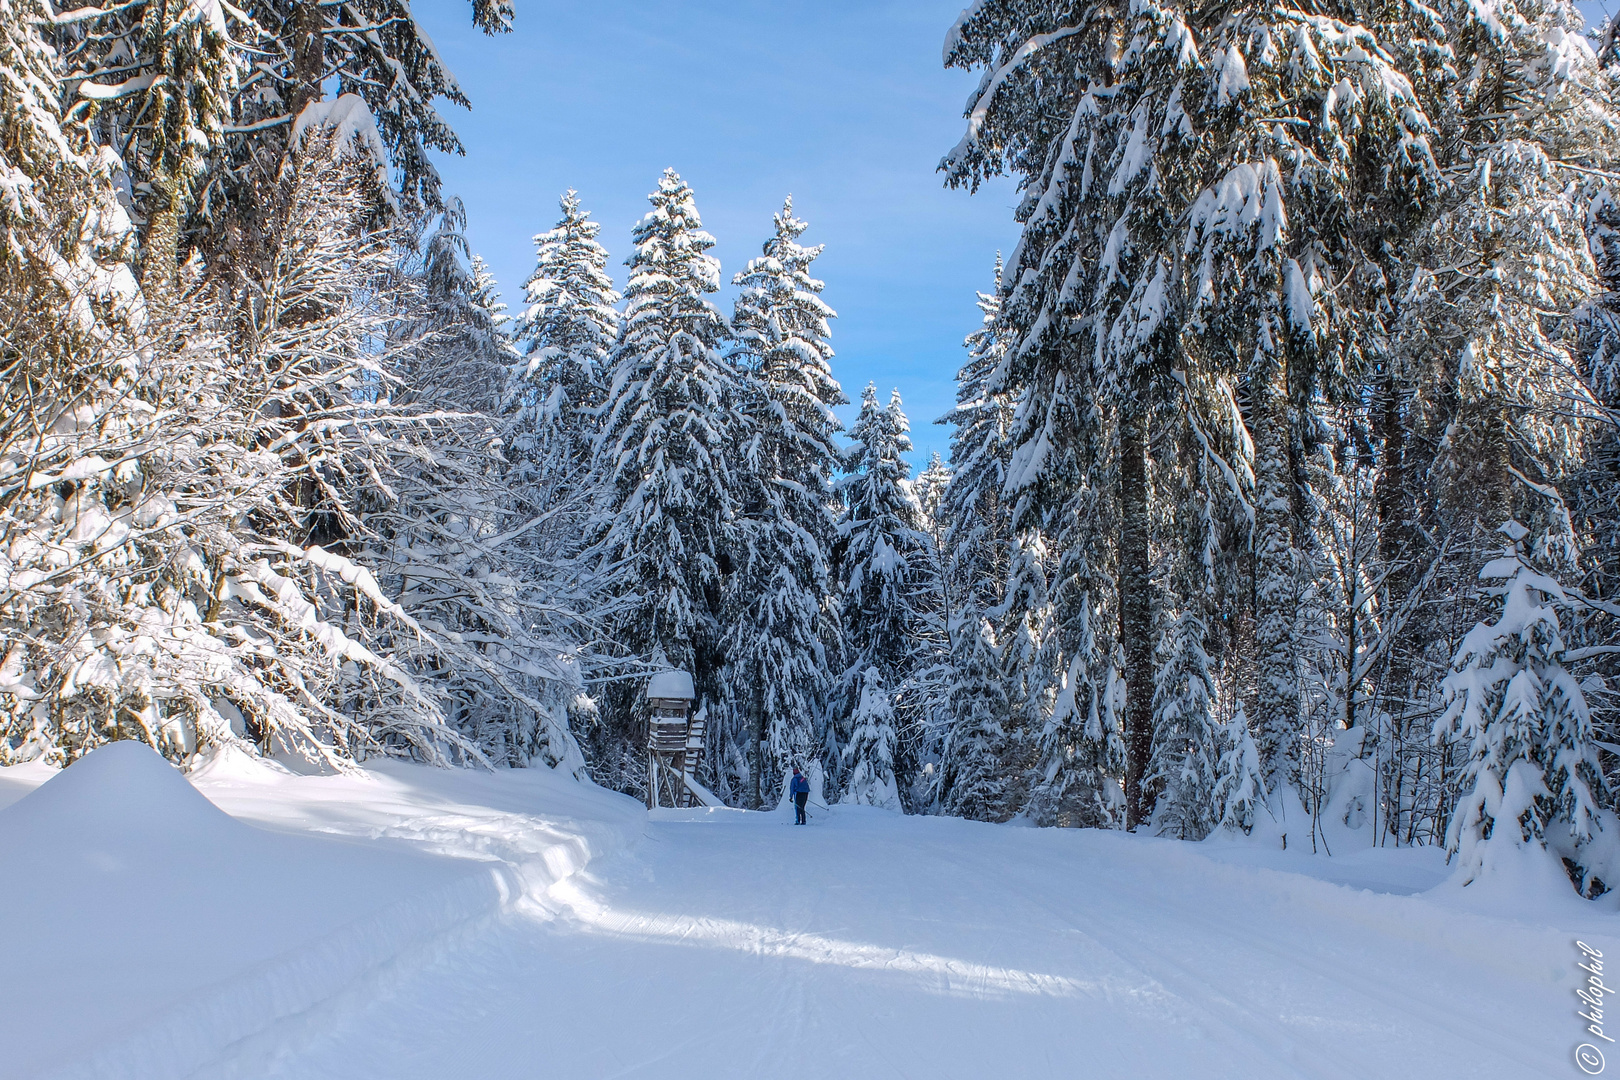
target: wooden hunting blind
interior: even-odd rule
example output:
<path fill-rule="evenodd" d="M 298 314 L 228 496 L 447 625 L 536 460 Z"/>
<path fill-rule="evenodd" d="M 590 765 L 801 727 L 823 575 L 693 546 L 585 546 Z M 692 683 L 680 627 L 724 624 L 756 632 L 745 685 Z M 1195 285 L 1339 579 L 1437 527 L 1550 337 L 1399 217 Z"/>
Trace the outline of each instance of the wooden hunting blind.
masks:
<path fill-rule="evenodd" d="M 704 719 L 690 715 L 695 696 L 692 675 L 682 671 L 664 671 L 651 676 L 647 690 L 649 713 L 647 806 L 690 807 L 702 804 L 694 784 L 694 773 L 703 749 Z"/>

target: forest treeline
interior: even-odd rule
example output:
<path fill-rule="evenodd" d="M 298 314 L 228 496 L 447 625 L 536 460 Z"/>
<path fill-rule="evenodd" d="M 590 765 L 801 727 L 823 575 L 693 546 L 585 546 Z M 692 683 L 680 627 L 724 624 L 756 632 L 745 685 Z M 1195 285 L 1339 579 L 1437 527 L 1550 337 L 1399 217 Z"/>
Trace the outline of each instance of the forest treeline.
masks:
<path fill-rule="evenodd" d="M 382 752 L 444 763 L 558 767 L 632 793 L 645 784 L 643 686 L 653 670 L 690 670 L 711 732 L 699 778 L 734 806 L 773 804 L 792 765 L 808 767 L 831 799 L 1000 821 L 1139 829 L 1190 839 L 1255 830 L 1289 844 L 1445 844 L 1467 877 L 1546 851 L 1588 896 L 1620 878 L 1615 678 L 1620 676 L 1620 342 L 1617 76 L 1612 31 L 1589 37 L 1573 4 L 1518 0 L 1425 5 L 978 1 L 948 30 L 944 64 L 982 74 L 942 179 L 971 190 L 996 173 L 1017 180 L 1022 238 L 988 278 L 959 376 L 949 458 L 911 476 L 906 414 L 870 386 L 846 432 L 816 257 L 788 200 L 720 310 L 721 271 L 688 184 L 666 171 L 632 235 L 621 296 L 597 225 L 569 191 L 514 313 L 465 241 L 465 211 L 442 191 L 429 152 L 460 150 L 434 102 L 466 100 L 403 2 L 159 0 L 61 10 L 43 0 L 0 0 L 0 353 L 6 398 L 0 418 L 0 760 L 70 760 L 108 739 L 141 738 L 179 760 L 223 744 L 338 766 Z M 511 27 L 505 0 L 474 0 L 473 20 L 491 34 Z"/>

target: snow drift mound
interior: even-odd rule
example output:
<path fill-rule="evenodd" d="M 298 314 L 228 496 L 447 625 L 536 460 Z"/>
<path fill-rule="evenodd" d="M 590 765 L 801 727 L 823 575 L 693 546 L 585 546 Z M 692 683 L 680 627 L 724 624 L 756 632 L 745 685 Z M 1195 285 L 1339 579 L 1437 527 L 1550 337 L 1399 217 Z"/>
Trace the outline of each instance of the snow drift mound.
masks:
<path fill-rule="evenodd" d="M 500 909 L 517 886 L 502 863 L 447 859 L 336 840 L 275 834 L 244 824 L 221 811 L 153 750 L 129 741 L 97 749 L 0 814 L 0 910 L 9 929 L 0 982 L 0 1077 L 148 1077 L 189 1075 L 231 1045 L 328 1001 L 395 962 Z"/>
<path fill-rule="evenodd" d="M 237 822 L 195 789 L 178 770 L 145 744 L 125 740 L 96 749 L 0 814 L 0 862 L 31 848 L 47 852 L 64 861 L 92 857 L 140 838 L 170 848 L 196 844 L 228 844 L 248 833 L 249 827 Z"/>

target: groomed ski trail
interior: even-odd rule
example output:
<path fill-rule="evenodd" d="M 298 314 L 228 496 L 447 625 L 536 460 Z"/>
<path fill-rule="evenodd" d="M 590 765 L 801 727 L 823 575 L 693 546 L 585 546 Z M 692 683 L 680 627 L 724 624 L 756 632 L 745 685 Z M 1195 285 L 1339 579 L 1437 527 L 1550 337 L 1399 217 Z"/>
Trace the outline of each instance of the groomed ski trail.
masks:
<path fill-rule="evenodd" d="M 302 1080 L 447 1080 L 454 1077 L 719 1078 L 806 1074 L 860 1077 L 984 1077 L 1481 1078 L 1563 1075 L 1580 1032 L 1573 1018 L 1573 950 L 1567 930 L 1453 911 L 1425 897 L 1373 892 L 1211 858 L 1202 847 L 1107 833 L 1009 828 L 837 807 L 818 829 L 781 829 L 782 813 L 654 812 L 639 841 L 551 887 L 538 903 L 520 905 L 464 946 L 335 1017 L 271 1061 L 224 1063 L 212 1075 L 265 1075 Z M 1584 940 L 1620 950 L 1608 927 L 1593 927 Z"/>

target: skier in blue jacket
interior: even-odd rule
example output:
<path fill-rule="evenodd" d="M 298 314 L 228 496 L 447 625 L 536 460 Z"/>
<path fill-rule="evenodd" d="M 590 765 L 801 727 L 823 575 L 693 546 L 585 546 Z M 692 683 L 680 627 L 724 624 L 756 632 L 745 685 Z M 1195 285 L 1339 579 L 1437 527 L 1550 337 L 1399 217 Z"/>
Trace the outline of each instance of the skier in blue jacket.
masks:
<path fill-rule="evenodd" d="M 810 786 L 807 779 L 797 766 L 793 768 L 793 777 L 790 783 L 790 792 L 793 796 L 796 812 L 796 824 L 801 825 L 806 824 L 806 805 L 810 790 Z"/>

